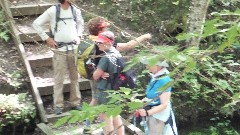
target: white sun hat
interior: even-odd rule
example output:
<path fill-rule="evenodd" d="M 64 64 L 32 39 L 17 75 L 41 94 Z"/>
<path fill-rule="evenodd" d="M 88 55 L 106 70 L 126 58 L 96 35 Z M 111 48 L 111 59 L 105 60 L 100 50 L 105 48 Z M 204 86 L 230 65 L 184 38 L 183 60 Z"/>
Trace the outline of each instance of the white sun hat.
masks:
<path fill-rule="evenodd" d="M 158 61 L 155 65 L 157 65 L 163 67 L 169 67 L 169 65 L 166 60 L 162 60 Z M 140 62 L 146 65 L 149 65 L 150 63 L 150 58 L 142 57 L 140 60 Z"/>

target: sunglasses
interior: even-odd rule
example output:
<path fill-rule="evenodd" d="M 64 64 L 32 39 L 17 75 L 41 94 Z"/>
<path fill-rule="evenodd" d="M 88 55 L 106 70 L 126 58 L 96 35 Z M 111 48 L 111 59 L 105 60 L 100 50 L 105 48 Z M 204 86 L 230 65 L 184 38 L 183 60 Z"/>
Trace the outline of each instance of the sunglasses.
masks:
<path fill-rule="evenodd" d="M 95 46 L 96 44 L 98 46 L 104 44 L 101 42 L 95 42 Z"/>

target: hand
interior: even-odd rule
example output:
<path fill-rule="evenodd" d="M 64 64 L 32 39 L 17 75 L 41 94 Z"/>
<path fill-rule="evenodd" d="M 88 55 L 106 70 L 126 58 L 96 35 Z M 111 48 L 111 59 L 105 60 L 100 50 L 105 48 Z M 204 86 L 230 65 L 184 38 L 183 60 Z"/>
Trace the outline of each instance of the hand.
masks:
<path fill-rule="evenodd" d="M 49 37 L 46 41 L 48 46 L 52 48 L 56 48 L 57 44 L 54 40 L 54 39 Z"/>
<path fill-rule="evenodd" d="M 76 43 L 78 45 L 79 45 L 81 41 L 82 37 L 83 36 L 79 36 L 78 38 L 77 36 Z"/>
<path fill-rule="evenodd" d="M 147 116 L 147 114 L 145 109 L 139 109 L 138 111 L 141 116 Z"/>
<path fill-rule="evenodd" d="M 109 73 L 106 72 L 105 71 L 101 77 L 103 79 L 107 79 L 109 77 Z"/>
<path fill-rule="evenodd" d="M 153 38 L 151 37 L 153 36 L 149 33 L 145 34 L 143 36 L 145 40 Z"/>

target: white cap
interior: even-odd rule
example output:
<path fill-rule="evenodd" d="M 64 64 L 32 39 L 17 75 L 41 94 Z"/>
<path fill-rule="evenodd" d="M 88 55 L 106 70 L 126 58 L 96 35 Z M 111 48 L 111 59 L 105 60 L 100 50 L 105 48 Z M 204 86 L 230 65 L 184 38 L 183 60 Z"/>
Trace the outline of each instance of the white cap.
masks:
<path fill-rule="evenodd" d="M 167 60 L 162 60 L 164 61 L 160 61 L 155 64 L 156 65 L 163 67 L 169 67 L 169 64 L 165 61 Z M 141 63 L 148 65 L 151 64 L 149 62 L 150 58 L 142 57 L 140 60 Z"/>

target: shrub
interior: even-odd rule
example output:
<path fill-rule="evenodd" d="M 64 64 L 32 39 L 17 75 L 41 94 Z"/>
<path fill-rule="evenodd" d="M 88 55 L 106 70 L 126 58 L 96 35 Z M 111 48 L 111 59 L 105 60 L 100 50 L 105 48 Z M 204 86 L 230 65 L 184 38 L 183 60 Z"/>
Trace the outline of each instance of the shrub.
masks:
<path fill-rule="evenodd" d="M 33 119 L 36 115 L 36 109 L 33 102 L 32 103 L 31 97 L 28 96 L 27 93 L 23 93 L 19 94 L 12 94 L 8 95 L 0 94 L 0 128 L 1 130 L 4 126 L 11 125 L 16 126 L 22 124 L 28 124 L 32 118 Z"/>

